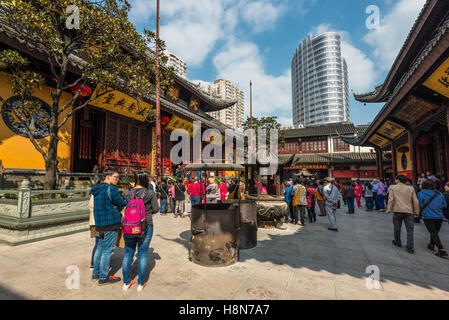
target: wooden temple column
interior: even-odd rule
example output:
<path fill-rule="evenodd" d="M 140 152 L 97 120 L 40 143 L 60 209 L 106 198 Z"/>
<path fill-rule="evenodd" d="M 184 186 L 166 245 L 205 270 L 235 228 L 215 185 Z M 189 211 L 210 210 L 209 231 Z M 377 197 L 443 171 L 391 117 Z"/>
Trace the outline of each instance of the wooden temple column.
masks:
<path fill-rule="evenodd" d="M 446 164 L 446 182 L 449 177 L 449 104 L 447 104 L 446 107 L 446 119 L 447 119 L 446 123 L 447 129 L 443 136 L 444 136 L 444 144 Z"/>
<path fill-rule="evenodd" d="M 377 148 L 376 149 L 376 159 L 377 175 L 380 179 L 384 179 L 385 175 L 384 176 L 383 163 L 383 154 L 381 149 Z"/>
<path fill-rule="evenodd" d="M 412 170 L 412 181 L 413 183 L 417 183 L 417 170 L 416 153 L 416 149 L 415 138 L 412 131 L 414 129 L 410 129 L 409 131 L 408 129 L 408 134 L 410 153 L 410 158 Z"/>
<path fill-rule="evenodd" d="M 396 146 L 393 141 L 392 143 L 391 141 L 392 162 L 393 176 L 393 182 L 398 174 L 397 167 L 396 147 Z"/>

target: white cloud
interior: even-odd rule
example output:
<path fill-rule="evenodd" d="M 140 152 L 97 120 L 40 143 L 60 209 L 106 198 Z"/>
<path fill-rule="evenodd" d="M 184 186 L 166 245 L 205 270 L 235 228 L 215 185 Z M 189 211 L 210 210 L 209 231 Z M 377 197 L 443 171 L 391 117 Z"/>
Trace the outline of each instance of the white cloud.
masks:
<path fill-rule="evenodd" d="M 277 115 L 284 124 L 288 124 L 288 117 L 291 121 L 291 85 L 290 70 L 285 70 L 280 76 L 273 76 L 266 73 L 264 66 L 263 59 L 256 44 L 249 42 L 243 42 L 232 39 L 226 43 L 223 51 L 213 58 L 213 62 L 218 72 L 217 77 L 227 79 L 239 87 L 245 94 L 245 117 L 249 116 L 250 94 L 249 84 L 251 80 L 253 84 L 253 116 L 259 117 L 264 116 Z"/>
<path fill-rule="evenodd" d="M 245 1 L 240 3 L 240 8 L 243 19 L 252 30 L 253 33 L 258 33 L 264 31 L 273 29 L 275 26 L 277 21 L 280 17 L 287 9 L 287 3 L 274 4 L 270 1 L 264 0 L 266 1 L 253 1 L 249 2 Z"/>
<path fill-rule="evenodd" d="M 330 24 L 322 24 L 312 30 L 311 34 L 315 35 L 324 33 L 330 31 L 338 32 L 341 37 L 341 49 L 342 57 L 344 57 L 348 66 L 348 77 L 349 87 L 356 92 L 364 92 L 372 90 L 378 77 L 378 74 L 373 61 L 359 49 L 352 44 L 349 33 L 345 31 L 333 30 Z"/>
<path fill-rule="evenodd" d="M 427 0 L 400 0 L 393 8 L 391 11 L 382 18 L 379 29 L 371 31 L 362 39 L 373 48 L 373 55 L 377 60 L 377 64 L 380 69 L 384 71 L 390 69 L 415 21 L 424 5 Z"/>

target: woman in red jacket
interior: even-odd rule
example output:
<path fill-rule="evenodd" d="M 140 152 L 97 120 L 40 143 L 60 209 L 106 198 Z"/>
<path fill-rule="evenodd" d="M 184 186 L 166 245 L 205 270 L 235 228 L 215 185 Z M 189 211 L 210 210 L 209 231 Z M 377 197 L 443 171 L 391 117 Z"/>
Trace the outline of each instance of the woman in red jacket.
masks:
<path fill-rule="evenodd" d="M 307 194 L 307 206 L 306 206 L 308 211 L 309 223 L 317 222 L 316 221 L 315 205 L 316 199 L 316 190 L 314 186 L 313 182 L 309 182 L 306 188 Z"/>
<path fill-rule="evenodd" d="M 363 193 L 362 187 L 359 182 L 360 181 L 356 181 L 354 189 L 357 203 L 358 208 L 360 209 L 361 207 L 361 197 Z"/>
<path fill-rule="evenodd" d="M 191 205 L 193 206 L 201 203 L 201 195 L 205 195 L 205 189 L 203 184 L 198 183 L 198 179 L 196 176 L 192 178 L 192 182 L 189 186 L 187 191 L 190 196 L 191 200 Z"/>

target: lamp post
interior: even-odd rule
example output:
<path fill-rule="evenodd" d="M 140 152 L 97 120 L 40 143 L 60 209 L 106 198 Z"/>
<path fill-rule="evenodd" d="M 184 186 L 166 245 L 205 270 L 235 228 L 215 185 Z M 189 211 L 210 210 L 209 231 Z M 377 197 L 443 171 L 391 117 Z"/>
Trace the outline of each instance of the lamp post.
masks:
<path fill-rule="evenodd" d="M 157 5 L 156 38 L 156 173 L 159 181 L 161 178 L 162 173 L 161 156 L 161 138 L 162 140 L 161 134 L 160 111 L 160 90 L 159 67 L 159 44 L 158 46 L 159 38 L 160 11 L 160 0 L 157 0 Z"/>

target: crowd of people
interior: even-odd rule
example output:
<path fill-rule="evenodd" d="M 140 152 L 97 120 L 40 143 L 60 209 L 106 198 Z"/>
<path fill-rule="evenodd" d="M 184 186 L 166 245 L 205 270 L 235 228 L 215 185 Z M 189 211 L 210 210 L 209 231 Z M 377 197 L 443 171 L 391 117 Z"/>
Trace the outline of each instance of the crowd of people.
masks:
<path fill-rule="evenodd" d="M 426 174 L 422 174 L 415 185 L 412 180 L 402 175 L 397 176 L 393 184 L 390 180 L 377 178 L 370 182 L 353 181 L 342 183 L 338 180 L 327 178 L 323 180 L 308 179 L 296 177 L 285 182 L 284 199 L 288 206 L 288 222 L 306 227 L 306 209 L 309 224 L 316 222 L 315 206 L 320 210 L 319 216 L 328 216 L 330 226 L 329 230 L 338 232 L 336 221 L 336 210 L 341 208 L 341 200 L 347 208 L 347 214 L 355 214 L 355 205 L 362 210 L 362 199 L 365 198 L 365 212 L 378 211 L 393 215 L 394 240 L 392 242 L 394 246 L 402 247 L 401 240 L 401 234 L 402 222 L 404 222 L 407 233 L 407 240 L 406 251 L 414 254 L 413 230 L 415 223 L 419 223 L 422 219 L 430 235 L 430 241 L 426 248 L 434 252 L 437 256 L 445 258 L 448 254 L 444 248 L 438 235 L 444 219 L 449 219 L 449 182 L 445 182 L 440 175 L 433 175 L 428 171 Z"/>
<path fill-rule="evenodd" d="M 123 289 L 127 290 L 137 283 L 129 277 L 133 258 L 137 249 L 138 281 L 138 291 L 142 291 L 146 284 L 145 277 L 148 266 L 148 249 L 152 238 L 154 225 L 152 215 L 159 213 L 165 217 L 170 210 L 175 218 L 186 216 L 186 203 L 190 202 L 192 206 L 207 203 L 213 204 L 220 200 L 244 198 L 245 193 L 244 184 L 236 178 L 226 179 L 206 178 L 199 175 L 182 176 L 157 182 L 156 177 L 137 172 L 133 174 L 133 181 L 124 193 L 120 194 L 117 186 L 121 177 L 116 170 L 106 170 L 101 181 L 91 189 L 90 210 L 91 235 L 95 242 L 91 258 L 92 281 L 98 281 L 99 286 L 120 282 L 121 278 L 109 274 L 110 259 L 119 239 L 123 240 L 125 252 L 122 263 Z M 445 183 L 440 176 L 428 174 L 420 176 L 416 186 L 408 177 L 400 175 L 396 177 L 394 183 L 377 178 L 363 184 L 358 181 L 342 183 L 331 178 L 320 180 L 293 177 L 284 183 L 284 199 L 288 206 L 288 222 L 298 225 L 306 226 L 306 220 L 313 225 L 317 220 L 317 216 L 328 217 L 330 231 L 337 232 L 337 209 L 341 208 L 341 201 L 347 206 L 347 214 L 351 215 L 355 214 L 355 205 L 362 210 L 362 198 L 365 198 L 365 211 L 370 212 L 375 210 L 393 215 L 394 236 L 393 245 L 401 247 L 401 230 L 403 221 L 407 232 L 407 241 L 406 248 L 409 253 L 414 253 L 414 242 L 413 233 L 414 225 L 422 220 L 431 237 L 427 248 L 443 259 L 448 256 L 439 237 L 439 232 L 444 220 L 449 218 L 449 183 Z"/>

